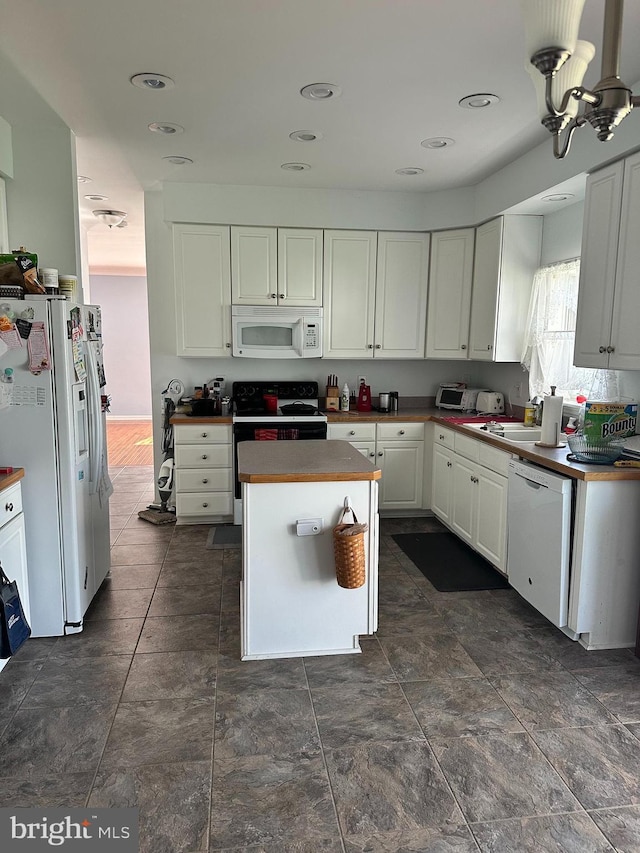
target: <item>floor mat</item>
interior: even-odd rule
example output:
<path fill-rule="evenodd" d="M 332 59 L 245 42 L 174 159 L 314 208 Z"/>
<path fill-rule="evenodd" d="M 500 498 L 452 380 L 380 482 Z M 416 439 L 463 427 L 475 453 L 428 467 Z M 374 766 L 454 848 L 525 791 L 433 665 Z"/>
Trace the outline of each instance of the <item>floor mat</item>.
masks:
<path fill-rule="evenodd" d="M 450 532 L 442 533 L 412 533 L 396 534 L 391 537 L 438 591 L 446 592 L 508 588 L 509 584 L 485 559 Z"/>
<path fill-rule="evenodd" d="M 221 549 L 237 549 L 241 548 L 242 529 L 241 525 L 220 525 L 212 527 L 209 533 L 205 547 L 210 550 Z"/>

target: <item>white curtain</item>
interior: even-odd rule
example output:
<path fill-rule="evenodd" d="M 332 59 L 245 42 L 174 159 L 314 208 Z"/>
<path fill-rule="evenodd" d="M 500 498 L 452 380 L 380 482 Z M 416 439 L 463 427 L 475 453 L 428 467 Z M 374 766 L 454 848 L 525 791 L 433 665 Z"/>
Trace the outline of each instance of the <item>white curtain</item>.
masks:
<path fill-rule="evenodd" d="M 529 383 L 530 397 L 542 397 L 550 392 L 551 385 L 556 385 L 558 394 L 564 396 L 566 402 L 575 402 L 576 395 L 582 394 L 589 400 L 617 400 L 619 396 L 618 376 L 616 371 L 575 367 L 573 363 L 580 261 L 571 260 L 542 267 L 535 274 L 528 317 L 523 354 L 521 360 L 523 367 L 529 371 Z"/>

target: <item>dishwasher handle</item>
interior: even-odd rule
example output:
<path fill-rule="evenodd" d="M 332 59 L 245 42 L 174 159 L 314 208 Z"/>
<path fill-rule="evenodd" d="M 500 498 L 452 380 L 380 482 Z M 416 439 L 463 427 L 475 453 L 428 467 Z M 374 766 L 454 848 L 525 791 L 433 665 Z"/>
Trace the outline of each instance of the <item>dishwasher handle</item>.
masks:
<path fill-rule="evenodd" d="M 523 480 L 529 487 L 537 490 L 541 488 L 548 489 L 548 485 L 534 481 L 521 474 L 517 472 L 514 472 L 515 476 L 516 476 Z"/>

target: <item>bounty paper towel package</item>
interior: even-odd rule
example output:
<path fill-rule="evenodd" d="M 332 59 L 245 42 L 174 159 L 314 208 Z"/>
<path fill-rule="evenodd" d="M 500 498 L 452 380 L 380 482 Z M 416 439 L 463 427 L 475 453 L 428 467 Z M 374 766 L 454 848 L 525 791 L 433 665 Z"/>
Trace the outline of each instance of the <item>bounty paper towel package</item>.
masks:
<path fill-rule="evenodd" d="M 587 401 L 585 405 L 585 412 L 583 432 L 587 436 L 597 439 L 607 439 L 631 436 L 636 434 L 637 413 L 638 403 L 596 402 Z"/>

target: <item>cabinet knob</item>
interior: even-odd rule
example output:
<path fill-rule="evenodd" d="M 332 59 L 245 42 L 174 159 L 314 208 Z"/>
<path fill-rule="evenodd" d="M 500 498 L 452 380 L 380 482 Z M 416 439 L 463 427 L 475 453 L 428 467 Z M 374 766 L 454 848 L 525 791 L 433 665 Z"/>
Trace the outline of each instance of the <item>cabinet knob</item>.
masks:
<path fill-rule="evenodd" d="M 270 294 L 270 295 L 272 299 L 276 299 L 277 298 L 277 294 L 275 293 L 274 293 Z"/>
<path fill-rule="evenodd" d="M 447 461 L 447 467 L 452 467 L 452 463 L 451 461 Z"/>
<path fill-rule="evenodd" d="M 467 345 L 466 344 L 462 344 L 461 347 L 462 350 L 466 350 L 467 349 Z"/>
<path fill-rule="evenodd" d="M 225 348 L 231 348 L 231 343 L 229 342 L 227 342 L 225 346 L 227 347 Z"/>
<path fill-rule="evenodd" d="M 439 438 L 440 440 L 444 440 L 445 436 L 443 434 L 439 434 Z"/>
<path fill-rule="evenodd" d="M 399 434 L 402 435 L 406 434 L 404 429 L 400 429 L 402 430 L 399 430 Z"/>
<path fill-rule="evenodd" d="M 208 435 L 208 433 L 204 432 L 202 434 L 201 432 L 201 437 L 206 438 Z"/>
<path fill-rule="evenodd" d="M 380 344 L 376 344 L 375 347 L 377 349 L 381 349 L 382 347 L 382 345 Z"/>
<path fill-rule="evenodd" d="M 350 430 L 349 434 L 351 435 L 355 435 L 355 430 Z"/>
<path fill-rule="evenodd" d="M 371 349 L 373 348 L 373 344 L 369 344 L 368 343 L 367 348 Z"/>
<path fill-rule="evenodd" d="M 208 482 L 208 478 L 203 478 L 202 481 L 203 484 L 207 484 Z"/>
<path fill-rule="evenodd" d="M 487 349 L 489 352 L 492 348 L 492 345 L 490 344 L 487 345 Z"/>
<path fill-rule="evenodd" d="M 606 347 L 602 346 L 600 346 L 599 349 L 599 353 L 602 354 L 606 352 L 607 351 Z"/>
<path fill-rule="evenodd" d="M 371 456 L 369 457 L 373 457 L 375 456 L 375 452 L 371 451 L 369 455 Z"/>
<path fill-rule="evenodd" d="M 5 506 L 5 510 L 8 512 L 12 512 L 14 508 L 14 507 L 13 503 L 7 503 Z"/>
<path fill-rule="evenodd" d="M 609 353 L 613 353 L 615 351 L 615 347 L 611 346 L 608 346 L 606 350 L 608 354 Z"/>
<path fill-rule="evenodd" d="M 203 508 L 207 508 L 208 506 L 208 502 L 203 502 L 202 506 Z"/>
<path fill-rule="evenodd" d="M 381 451 L 379 451 L 378 454 L 378 456 L 383 456 L 383 452 Z"/>
<path fill-rule="evenodd" d="M 208 457 L 208 455 L 206 454 L 204 454 L 200 457 L 204 460 L 206 460 Z"/>
<path fill-rule="evenodd" d="M 280 293 L 282 294 L 279 294 L 279 299 L 284 300 L 286 297 L 284 293 Z"/>

